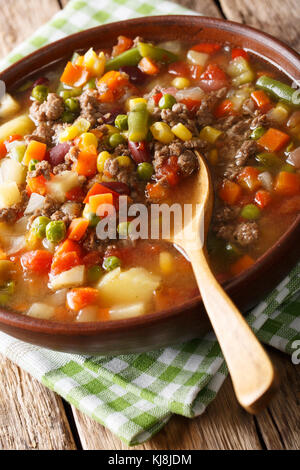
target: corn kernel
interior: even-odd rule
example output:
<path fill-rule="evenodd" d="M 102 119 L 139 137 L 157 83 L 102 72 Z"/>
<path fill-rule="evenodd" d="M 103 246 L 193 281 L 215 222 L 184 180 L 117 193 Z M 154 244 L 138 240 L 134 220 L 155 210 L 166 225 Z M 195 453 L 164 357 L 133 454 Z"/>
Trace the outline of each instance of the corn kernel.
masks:
<path fill-rule="evenodd" d="M 128 104 L 129 109 L 127 110 L 131 111 L 135 105 L 139 103 L 143 103 L 147 104 L 147 100 L 146 99 L 141 97 L 136 97 L 138 98 L 133 98 L 129 99 Z"/>
<path fill-rule="evenodd" d="M 91 210 L 89 204 L 85 204 L 85 206 L 83 210 L 82 215 L 84 218 L 88 218 L 88 217 L 91 212 Z"/>
<path fill-rule="evenodd" d="M 78 129 L 79 133 L 80 134 L 81 134 L 88 131 L 90 127 L 90 123 L 87 119 L 83 118 L 78 118 L 74 123 L 73 125 Z"/>
<path fill-rule="evenodd" d="M 107 124 L 106 123 L 106 128 L 108 132 L 108 134 L 109 136 L 115 133 L 120 133 L 120 130 L 117 128 L 111 125 Z"/>
<path fill-rule="evenodd" d="M 165 251 L 166 252 L 161 252 L 159 255 L 159 263 L 160 269 L 163 274 L 167 275 L 172 273 L 174 268 L 174 261 L 172 256 L 169 252 Z"/>
<path fill-rule="evenodd" d="M 216 142 L 218 138 L 222 135 L 222 131 L 219 130 L 210 126 L 205 126 L 200 132 L 199 136 L 201 139 L 206 141 L 212 144 Z"/>
<path fill-rule="evenodd" d="M 174 134 L 179 138 L 184 141 L 190 140 L 192 138 L 192 134 L 188 128 L 181 123 L 176 124 L 178 125 L 173 126 L 171 130 L 172 130 L 173 134 Z"/>
<path fill-rule="evenodd" d="M 104 166 L 106 161 L 110 158 L 111 158 L 111 154 L 110 153 L 106 151 L 101 151 L 103 152 L 100 152 L 97 158 L 97 169 L 99 173 L 102 173 L 104 170 Z"/>
<path fill-rule="evenodd" d="M 79 55 L 76 59 L 75 61 L 75 65 L 79 66 L 83 66 L 84 64 L 84 56 Z"/>
<path fill-rule="evenodd" d="M 122 156 L 118 156 L 116 159 L 118 162 L 119 166 L 123 167 L 127 167 L 131 166 L 132 161 L 130 157 L 125 155 L 120 155 Z"/>
<path fill-rule="evenodd" d="M 27 249 L 32 250 L 33 250 L 39 247 L 40 244 L 40 240 L 32 230 L 30 230 L 27 236 L 26 241 L 26 245 Z"/>
<path fill-rule="evenodd" d="M 215 166 L 218 162 L 218 150 L 215 148 L 211 150 L 209 154 L 209 161 L 211 164 L 211 165 Z"/>
<path fill-rule="evenodd" d="M 88 150 L 88 148 L 92 146 L 97 148 L 98 144 L 98 140 L 96 136 L 92 133 L 90 132 L 86 132 L 82 134 L 81 133 L 80 140 L 79 145 L 78 145 L 81 150 Z"/>
<path fill-rule="evenodd" d="M 73 125 L 71 126 L 66 128 L 59 136 L 59 142 L 62 142 L 60 143 L 67 141 L 72 140 L 79 135 L 80 135 L 80 132 L 77 126 Z"/>
<path fill-rule="evenodd" d="M 174 139 L 174 135 L 172 132 L 170 127 L 164 122 L 155 122 L 150 128 L 151 131 L 154 138 L 160 142 L 165 143 L 163 144 L 168 144 Z"/>
<path fill-rule="evenodd" d="M 282 103 L 279 102 L 276 106 L 269 111 L 268 116 L 272 119 L 270 120 L 274 121 L 279 124 L 283 124 L 288 118 L 290 113 L 290 109 L 286 104 Z"/>
<path fill-rule="evenodd" d="M 88 69 L 91 74 L 95 76 L 99 76 L 103 74 L 105 67 L 105 57 L 103 52 L 101 52 L 98 56 L 96 53 L 93 49 L 94 48 L 90 48 L 85 54 L 84 56 L 83 65 Z"/>
<path fill-rule="evenodd" d="M 177 88 L 178 89 L 182 89 L 186 88 L 190 86 L 190 80 L 186 78 L 182 77 L 175 77 L 171 83 L 171 85 Z"/>

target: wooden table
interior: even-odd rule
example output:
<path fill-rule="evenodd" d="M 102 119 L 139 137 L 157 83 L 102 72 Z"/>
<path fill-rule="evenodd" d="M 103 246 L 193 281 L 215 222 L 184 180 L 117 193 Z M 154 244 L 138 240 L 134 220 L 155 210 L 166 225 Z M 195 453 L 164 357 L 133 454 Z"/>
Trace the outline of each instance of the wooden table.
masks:
<path fill-rule="evenodd" d="M 273 350 L 269 350 L 282 378 L 281 388 L 276 398 L 266 411 L 255 417 L 249 415 L 240 408 L 235 399 L 230 379 L 227 379 L 216 399 L 202 416 L 192 419 L 174 416 L 165 428 L 149 442 L 135 448 L 139 449 L 165 450 L 190 449 L 299 449 L 300 445 L 299 393 L 300 389 L 299 370 L 291 364 L 290 358 Z M 0 449 L 48 449 L 52 450 L 87 449 L 111 449 L 115 450 L 128 449 L 119 439 L 101 425 L 93 421 L 72 407 L 5 358 L 0 356 Z M 255 26 L 284 40 L 300 52 L 300 0 L 176 0 L 181 4 L 207 16 L 221 17 Z M 50 19 L 69 0 L 6 0 L 0 14 L 0 56 L 7 54 L 12 48 L 30 35 L 42 24 Z"/>

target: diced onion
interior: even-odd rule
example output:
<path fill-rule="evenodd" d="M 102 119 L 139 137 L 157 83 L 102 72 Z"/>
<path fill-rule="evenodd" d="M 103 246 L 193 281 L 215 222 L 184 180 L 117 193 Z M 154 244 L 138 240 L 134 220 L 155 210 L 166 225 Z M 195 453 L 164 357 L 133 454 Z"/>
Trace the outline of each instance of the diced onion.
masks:
<path fill-rule="evenodd" d="M 9 240 L 8 250 L 7 248 L 6 251 L 7 255 L 11 255 L 16 253 L 23 249 L 25 247 L 26 243 L 26 239 L 24 236 L 21 236 L 17 237 L 11 237 Z"/>
<path fill-rule="evenodd" d="M 182 46 L 180 41 L 166 41 L 159 44 L 158 47 L 162 48 L 174 54 L 180 54 L 182 51 Z"/>
<path fill-rule="evenodd" d="M 35 318 L 42 319 L 51 319 L 54 315 L 55 311 L 54 307 L 44 303 L 36 302 L 37 303 L 33 303 L 27 312 L 27 315 Z"/>
<path fill-rule="evenodd" d="M 294 166 L 295 168 L 300 169 L 300 147 L 298 147 L 298 148 L 291 152 L 288 157 L 286 161 L 290 164 Z"/>
<path fill-rule="evenodd" d="M 41 195 L 36 193 L 32 193 L 29 200 L 28 204 L 24 213 L 27 214 L 32 214 L 36 210 L 42 208 L 44 203 L 45 197 Z"/>
<path fill-rule="evenodd" d="M 272 190 L 273 185 L 273 181 L 272 176 L 269 172 L 266 171 L 261 173 L 258 176 L 258 178 L 262 184 L 264 188 L 268 190 Z"/>
<path fill-rule="evenodd" d="M 188 88 L 178 91 L 176 94 L 176 99 L 179 101 L 185 99 L 189 99 L 197 101 L 200 101 L 203 97 L 205 94 L 203 90 L 199 87 L 190 87 L 192 88 Z"/>
<path fill-rule="evenodd" d="M 89 306 L 80 310 L 76 318 L 76 321 L 79 322 L 86 322 L 97 321 L 98 316 L 98 312 L 99 308 L 96 306 Z"/>

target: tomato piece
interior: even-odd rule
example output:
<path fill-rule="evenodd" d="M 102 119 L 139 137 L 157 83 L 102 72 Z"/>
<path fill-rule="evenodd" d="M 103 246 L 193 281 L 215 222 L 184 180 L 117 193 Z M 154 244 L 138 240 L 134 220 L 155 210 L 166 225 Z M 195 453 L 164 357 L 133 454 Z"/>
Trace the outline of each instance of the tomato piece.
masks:
<path fill-rule="evenodd" d="M 23 269 L 28 270 L 39 273 L 45 273 L 49 272 L 51 265 L 53 256 L 49 251 L 43 250 L 34 250 L 26 253 L 22 255 L 20 260 L 22 265 Z"/>
<path fill-rule="evenodd" d="M 261 183 L 259 179 L 258 180 L 259 172 L 256 168 L 249 166 L 244 168 L 241 172 L 238 177 L 238 181 L 241 186 L 245 189 L 250 191 L 254 191 L 258 189 L 261 185 Z"/>
<path fill-rule="evenodd" d="M 186 77 L 184 76 L 189 76 L 190 72 L 190 68 L 188 64 L 187 63 L 182 61 L 177 61 L 179 62 L 174 62 L 168 66 L 168 73 L 178 76 L 181 76 Z"/>
<path fill-rule="evenodd" d="M 133 41 L 132 39 L 122 35 L 121 34 L 118 38 L 118 42 L 117 45 L 114 46 L 112 52 L 112 57 L 115 57 L 119 55 L 132 47 L 133 43 Z"/>
<path fill-rule="evenodd" d="M 160 100 L 163 95 L 163 93 L 161 92 L 159 92 L 154 95 L 153 96 L 153 100 L 156 106 L 158 106 L 158 104 Z"/>
<path fill-rule="evenodd" d="M 218 119 L 229 115 L 234 114 L 233 105 L 232 101 L 228 99 L 225 99 L 218 105 L 214 112 L 214 116 Z"/>
<path fill-rule="evenodd" d="M 247 60 L 249 60 L 249 55 L 244 49 L 240 48 L 233 48 L 232 51 L 231 56 L 232 54 L 232 59 L 234 59 L 238 57 L 242 57 L 246 59 Z"/>
<path fill-rule="evenodd" d="M 201 101 L 199 100 L 187 99 L 183 99 L 179 102 L 182 103 L 186 105 L 189 111 L 194 112 L 198 109 L 201 104 Z"/>
<path fill-rule="evenodd" d="M 66 193 L 66 199 L 71 200 L 69 201 L 81 202 L 83 201 L 85 194 L 81 186 L 77 186 L 73 188 Z"/>
<path fill-rule="evenodd" d="M 0 159 L 4 158 L 6 156 L 7 152 L 6 146 L 3 141 L 0 141 Z"/>
<path fill-rule="evenodd" d="M 225 202 L 230 205 L 232 205 L 236 204 L 241 197 L 242 193 L 242 189 L 240 185 L 234 182 L 227 180 L 225 180 L 222 185 L 222 186 L 219 191 L 219 197 Z"/>
<path fill-rule="evenodd" d="M 76 266 L 80 265 L 80 259 L 77 253 L 75 251 L 73 252 L 67 252 L 63 253 L 58 256 L 57 257 L 57 253 L 54 257 L 51 266 L 51 272 L 54 276 L 59 274 L 62 272 L 67 271 Z"/>
<path fill-rule="evenodd" d="M 259 190 L 255 195 L 255 201 L 258 206 L 263 209 L 267 206 L 272 202 L 272 197 L 269 191 L 263 190 Z"/>
<path fill-rule="evenodd" d="M 85 266 L 90 267 L 98 264 L 102 264 L 103 259 L 103 255 L 102 255 L 97 251 L 93 251 L 88 253 L 82 258 L 82 262 Z"/>
<path fill-rule="evenodd" d="M 203 72 L 203 66 L 199 65 L 191 65 L 189 66 L 190 70 L 190 75 L 192 79 L 196 80 L 200 80 L 201 76 L 201 75 Z"/>
<path fill-rule="evenodd" d="M 80 288 L 75 288 L 71 290 L 67 293 L 67 305 L 71 310 L 78 311 L 92 304 L 96 303 L 98 299 L 99 293 L 98 289 L 93 288 L 89 287 L 84 287 Z"/>
<path fill-rule="evenodd" d="M 174 186 L 178 184 L 179 180 L 178 170 L 179 172 L 178 160 L 176 156 L 170 156 L 166 162 L 158 169 L 156 174 L 157 174 L 158 179 L 165 177 L 170 186 Z"/>
<path fill-rule="evenodd" d="M 221 45 L 216 43 L 199 43 L 201 44 L 197 44 L 192 47 L 191 50 L 208 54 L 213 54 L 217 52 L 221 49 Z"/>
<path fill-rule="evenodd" d="M 206 69 L 202 74 L 200 78 L 201 81 L 200 86 L 206 91 L 215 91 L 220 89 L 228 85 L 228 78 L 225 72 L 216 64 L 209 64 Z"/>

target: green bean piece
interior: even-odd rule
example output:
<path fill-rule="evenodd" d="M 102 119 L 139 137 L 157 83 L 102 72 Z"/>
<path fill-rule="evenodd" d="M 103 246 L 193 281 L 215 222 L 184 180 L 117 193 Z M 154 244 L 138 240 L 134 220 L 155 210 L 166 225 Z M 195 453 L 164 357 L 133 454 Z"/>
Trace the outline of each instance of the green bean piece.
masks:
<path fill-rule="evenodd" d="M 103 262 L 103 268 L 107 271 L 111 271 L 121 266 L 121 261 L 118 257 L 114 256 L 110 256 L 110 257 L 105 258 Z"/>
<path fill-rule="evenodd" d="M 178 56 L 167 50 L 160 48 L 148 43 L 139 42 L 138 45 L 138 49 L 142 57 L 149 57 L 149 58 L 159 62 L 165 63 L 169 63 L 174 62 L 179 60 Z"/>
<path fill-rule="evenodd" d="M 92 227 L 96 227 L 100 220 L 101 220 L 99 216 L 98 216 L 94 213 L 88 213 L 87 218 L 89 222 L 89 226 Z"/>
<path fill-rule="evenodd" d="M 261 126 L 260 126 L 256 128 L 252 131 L 252 132 L 250 136 L 252 140 L 257 140 L 263 136 L 265 134 L 266 130 L 266 129 Z"/>
<path fill-rule="evenodd" d="M 58 243 L 64 239 L 66 235 L 66 227 L 64 222 L 59 220 L 60 221 L 51 221 L 46 227 L 46 236 L 49 241 L 53 243 Z"/>
<path fill-rule="evenodd" d="M 96 265 L 89 267 L 87 271 L 87 281 L 90 283 L 94 283 L 98 281 L 102 275 L 103 274 L 103 270 L 101 266 L 97 265 Z"/>
<path fill-rule="evenodd" d="M 177 102 L 174 96 L 170 94 L 164 94 L 161 98 L 158 104 L 160 109 L 171 109 L 173 105 Z"/>
<path fill-rule="evenodd" d="M 123 114 L 120 114 L 116 116 L 115 122 L 115 126 L 122 131 L 124 131 L 128 130 L 128 116 Z"/>
<path fill-rule="evenodd" d="M 62 115 L 61 118 L 62 121 L 66 123 L 72 123 L 75 119 L 76 115 L 72 112 L 69 110 L 65 110 Z"/>
<path fill-rule="evenodd" d="M 82 88 L 77 87 L 71 88 L 62 88 L 58 87 L 58 89 L 57 93 L 65 100 L 72 97 L 76 97 L 82 94 Z"/>
<path fill-rule="evenodd" d="M 30 81 L 27 81 L 17 89 L 17 92 L 21 92 L 19 93 L 26 91 L 30 89 L 34 82 L 32 80 L 28 80 Z"/>
<path fill-rule="evenodd" d="M 118 145 L 122 144 L 126 141 L 125 137 L 118 133 L 114 133 L 112 134 L 111 134 L 108 140 L 109 144 L 112 148 L 116 148 Z"/>
<path fill-rule="evenodd" d="M 84 85 L 83 90 L 92 89 L 96 89 L 96 78 L 94 77 L 90 79 L 89 79 L 87 83 Z"/>
<path fill-rule="evenodd" d="M 33 222 L 31 226 L 31 230 L 34 232 L 37 237 L 43 239 L 46 235 L 46 228 L 47 226 L 51 221 L 48 217 L 44 216 L 38 216 Z"/>
<path fill-rule="evenodd" d="M 269 153 L 265 152 L 263 153 L 257 154 L 255 158 L 260 164 L 267 168 L 277 168 L 281 166 L 283 162 L 280 158 L 279 156 L 274 153 Z"/>
<path fill-rule="evenodd" d="M 151 178 L 154 172 L 154 170 L 152 164 L 147 162 L 143 162 L 139 164 L 138 163 L 137 171 L 139 179 L 143 180 L 144 181 L 149 181 Z"/>
<path fill-rule="evenodd" d="M 117 230 L 120 236 L 120 238 L 127 238 L 130 232 L 130 222 L 126 221 L 122 222 L 120 222 L 118 226 Z"/>
<path fill-rule="evenodd" d="M 78 99 L 74 98 L 68 98 L 65 100 L 65 104 L 68 109 L 69 110 L 74 113 L 80 112 L 79 111 L 80 107 Z"/>
<path fill-rule="evenodd" d="M 249 204 L 244 206 L 240 214 L 241 216 L 242 217 L 248 220 L 255 220 L 259 218 L 261 214 L 261 212 L 259 208 L 255 205 L 253 204 Z"/>
<path fill-rule="evenodd" d="M 294 173 L 296 172 L 296 168 L 293 165 L 286 163 L 280 168 L 280 171 L 285 172 Z"/>
<path fill-rule="evenodd" d="M 128 119 L 128 140 L 135 142 L 139 142 L 145 140 L 147 136 L 149 128 L 149 115 L 146 103 L 140 102 L 134 105 L 133 109 L 129 112 Z"/>
<path fill-rule="evenodd" d="M 132 48 L 111 59 L 107 61 L 106 66 L 106 71 L 114 70 L 118 70 L 120 67 L 127 66 L 136 66 L 142 58 L 138 48 Z"/>
<path fill-rule="evenodd" d="M 45 101 L 47 98 L 49 90 L 47 86 L 43 85 L 38 85 L 33 88 L 31 95 L 35 100 L 41 103 Z"/>
<path fill-rule="evenodd" d="M 283 83 L 265 75 L 263 75 L 257 80 L 256 85 L 258 88 L 263 90 L 269 93 L 275 98 L 282 101 L 287 104 L 295 108 L 300 108 L 300 102 L 299 93 L 293 88 Z"/>

